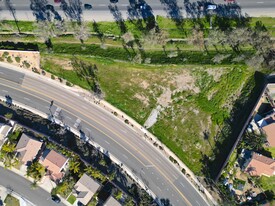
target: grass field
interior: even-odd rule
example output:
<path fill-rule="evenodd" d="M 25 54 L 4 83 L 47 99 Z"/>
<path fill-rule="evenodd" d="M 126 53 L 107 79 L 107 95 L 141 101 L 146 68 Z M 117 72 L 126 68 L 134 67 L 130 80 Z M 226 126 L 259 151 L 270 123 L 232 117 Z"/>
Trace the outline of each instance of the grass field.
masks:
<path fill-rule="evenodd" d="M 260 183 L 261 187 L 265 190 L 269 190 L 273 191 L 274 195 L 275 193 L 275 176 L 270 177 L 262 176 L 260 179 Z"/>
<path fill-rule="evenodd" d="M 211 156 L 212 151 L 215 147 L 214 137 L 218 129 L 218 124 L 222 124 L 224 119 L 228 117 L 232 104 L 237 97 L 246 79 L 252 74 L 247 70 L 245 66 L 212 66 L 208 65 L 204 66 L 188 65 L 167 65 L 163 66 L 134 64 L 125 62 L 118 62 L 101 58 L 87 57 L 78 57 L 82 60 L 91 64 L 96 64 L 99 70 L 98 74 L 100 85 L 105 94 L 105 99 L 113 105 L 125 112 L 130 116 L 137 120 L 140 124 L 144 124 L 151 111 L 159 105 L 163 108 L 157 122 L 150 130 L 152 132 L 184 161 L 195 173 L 200 174 L 202 164 L 201 160 L 203 155 Z M 62 61 L 66 62 L 70 61 L 67 55 L 42 55 L 42 67 L 58 76 L 64 77 L 74 84 L 80 85 L 84 88 L 89 89 L 88 84 L 81 80 L 73 70 L 62 70 Z"/>

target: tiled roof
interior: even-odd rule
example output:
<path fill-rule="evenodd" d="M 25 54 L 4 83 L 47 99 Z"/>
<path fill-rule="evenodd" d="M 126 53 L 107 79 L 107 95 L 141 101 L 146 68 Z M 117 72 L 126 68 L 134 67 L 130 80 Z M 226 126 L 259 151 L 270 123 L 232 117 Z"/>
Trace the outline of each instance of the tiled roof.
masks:
<path fill-rule="evenodd" d="M 266 134 L 267 140 L 270 146 L 275 147 L 275 123 L 270 123 L 272 124 L 267 124 L 269 125 L 265 126 L 262 128 Z"/>
<path fill-rule="evenodd" d="M 17 144 L 16 149 L 16 150 L 19 154 L 22 162 L 27 163 L 28 161 L 32 161 L 36 156 L 41 148 L 42 144 L 41 142 L 36 140 L 29 137 L 25 134 L 23 133 L 20 138 L 20 139 Z"/>
<path fill-rule="evenodd" d="M 252 156 L 252 158 L 245 170 L 247 172 L 251 175 L 254 176 L 260 176 L 262 175 L 271 176 L 275 174 L 275 160 L 271 158 L 258 154 L 254 152 Z"/>

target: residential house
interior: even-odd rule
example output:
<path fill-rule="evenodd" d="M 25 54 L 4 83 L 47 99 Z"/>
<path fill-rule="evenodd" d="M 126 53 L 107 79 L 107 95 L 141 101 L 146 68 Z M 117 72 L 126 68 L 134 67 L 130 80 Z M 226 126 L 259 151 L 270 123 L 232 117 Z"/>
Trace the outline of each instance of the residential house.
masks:
<path fill-rule="evenodd" d="M 109 196 L 109 197 L 106 201 L 103 206 L 121 206 L 121 205 L 116 199 L 111 196 Z"/>
<path fill-rule="evenodd" d="M 42 155 L 40 159 L 40 163 L 47 169 L 47 175 L 54 181 L 59 181 L 64 177 L 65 173 L 64 171 L 69 159 L 53 150 L 45 150 Z"/>
<path fill-rule="evenodd" d="M 43 143 L 37 140 L 31 138 L 25 134 L 23 133 L 20 138 L 16 146 L 17 155 L 21 161 L 25 164 L 27 164 L 31 162 L 35 159 L 41 148 Z"/>
<path fill-rule="evenodd" d="M 76 197 L 78 201 L 85 205 L 88 204 L 91 199 L 96 192 L 100 187 L 100 184 L 96 182 L 93 178 L 90 177 L 86 174 L 84 174 L 78 181 L 75 185 L 74 188 L 73 193 Z"/>
<path fill-rule="evenodd" d="M 270 176 L 275 175 L 275 160 L 273 159 L 262 155 L 254 152 L 252 152 L 252 154 L 251 158 L 247 161 L 248 163 L 244 170 L 244 171 L 248 173 L 252 176 L 262 176 L 262 175 L 270 177 Z"/>
<path fill-rule="evenodd" d="M 8 125 L 2 124 L 0 127 L 0 149 L 1 147 L 5 141 L 5 139 L 8 135 L 9 133 L 12 129 L 12 127 Z"/>
<path fill-rule="evenodd" d="M 274 122 L 272 123 L 271 123 L 263 127 L 262 128 L 266 135 L 267 141 L 269 145 L 269 146 L 274 147 L 275 147 L 275 122 Z"/>

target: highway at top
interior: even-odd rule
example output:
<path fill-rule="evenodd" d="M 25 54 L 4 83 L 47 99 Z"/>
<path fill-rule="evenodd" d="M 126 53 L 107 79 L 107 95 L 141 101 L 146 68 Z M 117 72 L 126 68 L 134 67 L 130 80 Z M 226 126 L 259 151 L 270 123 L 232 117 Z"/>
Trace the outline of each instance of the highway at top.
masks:
<path fill-rule="evenodd" d="M 114 4 L 111 4 L 109 0 L 81 0 L 82 3 L 83 13 L 82 16 L 84 20 L 89 21 L 93 20 L 98 21 L 110 21 L 114 20 L 112 15 L 108 7 L 109 5 L 116 5 L 123 18 L 127 19 L 128 16 L 127 11 L 130 4 L 129 2 L 136 2 L 133 0 L 118 0 L 118 3 Z M 251 16 L 271 16 L 275 17 L 275 11 L 274 13 L 275 5 L 275 0 L 236 0 L 237 4 L 242 8 L 243 14 L 246 13 Z M 35 20 L 35 19 L 30 8 L 30 0 L 10 0 L 15 10 L 15 15 L 18 20 Z M 160 2 L 160 0 L 142 0 L 145 2 L 151 7 L 153 15 L 167 16 L 167 5 Z M 0 2 L 0 19 L 9 19 L 13 20 L 13 17 L 5 5 L 4 0 Z M 54 3 L 54 0 L 46 0 L 47 4 L 53 5 L 56 11 L 64 18 L 66 18 L 63 12 L 61 11 L 59 3 Z M 174 1 L 177 2 L 177 6 L 184 17 L 187 15 L 184 9 L 184 0 Z M 83 5 L 86 3 L 90 4 L 94 7 L 90 10 L 84 10 Z M 213 3 L 219 4 L 223 4 L 226 2 L 223 0 L 214 0 Z M 167 0 L 163 0 L 163 2 L 170 2 Z M 198 2 L 194 0 L 190 0 L 192 2 Z"/>
<path fill-rule="evenodd" d="M 51 99 L 55 102 L 51 112 L 54 113 L 57 107 L 61 108 L 64 123 L 72 128 L 78 118 L 81 119 L 81 129 L 96 142 L 116 157 L 125 165 L 129 167 L 135 175 L 141 179 L 157 196 L 160 199 L 169 200 L 171 204 L 180 206 L 189 205 L 196 205 L 201 206 L 207 204 L 194 187 L 187 181 L 186 177 L 182 175 L 167 158 L 163 157 L 159 151 L 152 145 L 148 143 L 140 136 L 123 122 L 119 120 L 111 114 L 94 104 L 89 103 L 81 97 L 61 87 L 59 87 L 50 80 L 45 80 L 40 77 L 35 77 L 4 68 L 0 66 L 0 96 L 10 95 L 13 100 L 29 106 L 50 115 L 49 108 Z"/>

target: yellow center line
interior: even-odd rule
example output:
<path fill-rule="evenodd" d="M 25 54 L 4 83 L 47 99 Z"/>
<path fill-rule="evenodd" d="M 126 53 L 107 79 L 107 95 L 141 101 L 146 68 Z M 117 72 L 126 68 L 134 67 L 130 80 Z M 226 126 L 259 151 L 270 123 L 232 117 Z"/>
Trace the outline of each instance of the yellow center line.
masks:
<path fill-rule="evenodd" d="M 92 120 L 96 122 L 96 123 L 100 125 L 104 128 L 108 130 L 112 133 L 114 134 L 121 139 L 126 143 L 132 148 L 137 151 L 140 155 L 150 163 L 155 166 L 155 167 L 161 175 L 167 179 L 167 180 L 182 197 L 186 202 L 187 204 L 191 206 L 192 205 L 188 200 L 182 193 L 174 184 L 170 179 L 170 178 L 165 175 L 161 170 L 160 168 L 153 164 L 153 162 L 149 159 L 132 145 L 123 137 L 114 131 L 108 128 L 104 125 L 96 120 L 76 109 L 68 105 L 62 101 L 60 101 L 46 94 L 40 92 L 34 89 L 21 85 L 22 87 L 26 89 L 37 93 L 48 98 L 60 103 L 77 112 L 81 114 L 87 118 Z M 82 120 L 92 127 L 97 130 L 111 139 L 123 148 L 139 161 L 143 166 L 146 166 L 142 161 L 127 149 L 113 138 L 100 129 L 98 128 L 97 128 L 88 122 L 84 120 Z M 30 95 L 44 101 L 49 101 L 26 91 L 10 86 L 9 86 L 2 84 L 3 85 Z M 67 110 L 62 108 L 65 111 L 69 113 L 74 116 L 76 115 Z M 4 80 L 12 83 L 13 84 L 15 83 L 9 80 L 3 79 Z"/>

